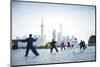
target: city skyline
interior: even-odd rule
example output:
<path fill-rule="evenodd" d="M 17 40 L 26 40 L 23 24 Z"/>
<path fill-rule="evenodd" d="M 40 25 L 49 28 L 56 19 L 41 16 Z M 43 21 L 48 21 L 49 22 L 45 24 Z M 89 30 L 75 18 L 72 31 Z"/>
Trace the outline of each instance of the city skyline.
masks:
<path fill-rule="evenodd" d="M 17 36 L 19 37 L 28 36 L 31 32 L 31 34 L 39 36 L 38 35 L 46 35 L 46 39 L 49 41 L 51 41 L 53 35 L 52 34 L 53 30 L 56 30 L 56 37 L 57 35 L 60 31 L 60 29 L 59 25 L 62 24 L 62 36 L 70 36 L 70 37 L 74 36 L 80 40 L 81 40 L 81 39 L 86 41 L 87 43 L 87 41 L 91 35 L 95 35 L 95 7 L 91 6 L 79 6 L 67 5 L 51 4 L 34 3 L 18 2 L 13 2 L 12 5 L 13 5 L 12 8 L 12 39 L 16 38 Z M 43 33 L 44 34 L 41 34 L 41 31 L 41 23 L 43 20 L 44 28 Z"/>

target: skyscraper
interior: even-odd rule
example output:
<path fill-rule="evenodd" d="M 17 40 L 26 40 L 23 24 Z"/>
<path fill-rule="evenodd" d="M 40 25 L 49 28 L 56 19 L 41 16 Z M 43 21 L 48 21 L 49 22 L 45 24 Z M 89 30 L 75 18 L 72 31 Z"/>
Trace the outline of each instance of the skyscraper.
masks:
<path fill-rule="evenodd" d="M 60 24 L 60 29 L 59 36 L 60 40 L 59 38 L 61 44 L 62 38 L 62 24 Z"/>
<path fill-rule="evenodd" d="M 42 46 L 46 44 L 46 36 L 44 34 L 44 26 L 43 22 L 43 18 L 42 16 L 41 26 L 40 24 L 41 30 L 41 34 L 38 40 L 38 46 Z"/>
<path fill-rule="evenodd" d="M 41 39 L 43 39 L 43 35 L 44 29 L 43 21 L 43 17 L 42 18 L 41 30 Z"/>
<path fill-rule="evenodd" d="M 53 38 L 56 42 L 56 30 L 54 28 L 53 33 Z"/>

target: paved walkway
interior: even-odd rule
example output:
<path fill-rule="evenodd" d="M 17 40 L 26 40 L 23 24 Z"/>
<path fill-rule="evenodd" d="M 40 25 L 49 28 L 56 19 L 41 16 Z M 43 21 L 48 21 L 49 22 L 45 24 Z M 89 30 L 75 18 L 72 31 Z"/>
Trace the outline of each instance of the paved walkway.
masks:
<path fill-rule="evenodd" d="M 59 49 L 58 47 L 59 52 L 57 54 L 54 48 L 53 51 L 53 53 L 50 53 L 50 49 L 37 49 L 37 51 L 38 51 L 40 55 L 39 56 L 35 56 L 30 50 L 28 57 L 24 57 L 25 53 L 25 49 L 12 50 L 11 54 L 12 52 L 12 59 L 11 57 L 12 65 L 20 65 L 35 64 L 39 64 L 54 63 L 69 62 L 85 61 L 91 61 L 95 60 L 95 47 L 88 47 L 85 51 L 81 51 L 79 54 L 76 50 L 77 53 L 73 53 L 73 50 L 71 49 L 67 50 L 69 49 L 61 51 L 60 47 Z"/>

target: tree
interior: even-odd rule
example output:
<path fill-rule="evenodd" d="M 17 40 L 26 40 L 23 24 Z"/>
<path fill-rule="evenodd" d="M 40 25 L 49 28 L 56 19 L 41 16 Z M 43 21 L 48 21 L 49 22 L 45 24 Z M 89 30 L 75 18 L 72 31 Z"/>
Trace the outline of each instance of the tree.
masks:
<path fill-rule="evenodd" d="M 88 43 L 89 46 L 95 46 L 96 40 L 96 36 L 95 35 L 91 35 L 89 38 Z"/>

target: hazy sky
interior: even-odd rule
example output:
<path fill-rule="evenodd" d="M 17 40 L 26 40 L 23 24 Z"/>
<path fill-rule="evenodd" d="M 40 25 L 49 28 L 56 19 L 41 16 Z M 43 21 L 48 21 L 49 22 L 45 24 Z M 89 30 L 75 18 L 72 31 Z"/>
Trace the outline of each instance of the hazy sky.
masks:
<path fill-rule="evenodd" d="M 62 24 L 62 32 L 63 36 L 69 36 L 67 35 L 71 36 L 69 37 L 74 36 L 80 40 L 81 39 L 87 41 L 88 41 L 89 36 L 94 35 L 95 33 L 95 7 L 91 6 L 84 6 L 68 5 L 51 4 L 37 3 L 21 2 L 13 2 L 12 5 L 12 37 L 13 39 L 17 37 L 18 35 L 19 37 L 28 36 L 31 32 L 34 35 L 39 35 L 41 34 L 41 30 L 40 26 L 42 21 L 42 17 L 43 17 L 44 29 L 44 33 L 46 36 L 47 40 L 51 40 L 52 38 L 52 32 L 54 28 L 56 31 L 56 33 L 60 31 L 59 29 L 59 25 Z"/>

